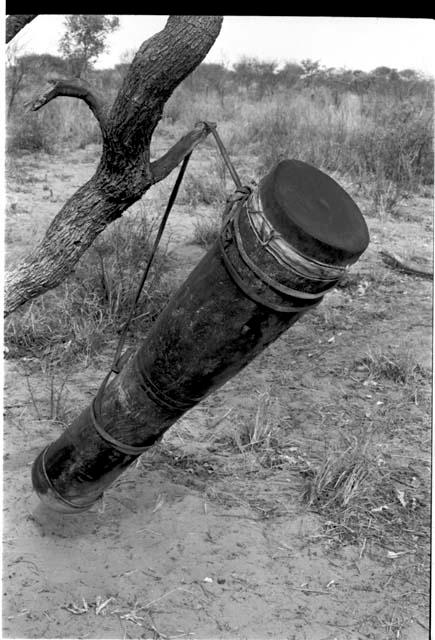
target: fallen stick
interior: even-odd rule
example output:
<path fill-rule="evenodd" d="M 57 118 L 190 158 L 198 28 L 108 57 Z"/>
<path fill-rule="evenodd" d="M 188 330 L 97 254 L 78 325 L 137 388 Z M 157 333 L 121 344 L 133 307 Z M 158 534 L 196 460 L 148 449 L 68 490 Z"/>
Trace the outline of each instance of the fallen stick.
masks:
<path fill-rule="evenodd" d="M 396 255 L 385 250 L 380 250 L 379 252 L 385 264 L 391 268 L 400 270 L 406 273 L 429 279 L 433 279 L 433 272 L 405 261 L 401 258 Z"/>

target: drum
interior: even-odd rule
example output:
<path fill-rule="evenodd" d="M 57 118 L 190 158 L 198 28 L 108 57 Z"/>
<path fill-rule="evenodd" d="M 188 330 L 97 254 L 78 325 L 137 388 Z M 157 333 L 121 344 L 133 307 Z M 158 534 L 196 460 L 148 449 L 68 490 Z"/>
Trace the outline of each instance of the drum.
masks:
<path fill-rule="evenodd" d="M 335 181 L 323 172 L 299 160 L 284 160 L 259 182 L 258 187 L 239 190 L 224 218 L 219 238 L 172 297 L 150 330 L 144 342 L 127 355 L 121 371 L 90 406 L 86 407 L 58 439 L 47 446 L 35 460 L 32 470 L 32 485 L 42 501 L 53 509 L 67 513 L 76 513 L 90 508 L 117 477 L 164 434 L 183 414 L 234 376 L 308 311 L 320 303 L 324 295 L 333 288 L 369 245 L 369 235 L 365 221 L 355 202 Z"/>

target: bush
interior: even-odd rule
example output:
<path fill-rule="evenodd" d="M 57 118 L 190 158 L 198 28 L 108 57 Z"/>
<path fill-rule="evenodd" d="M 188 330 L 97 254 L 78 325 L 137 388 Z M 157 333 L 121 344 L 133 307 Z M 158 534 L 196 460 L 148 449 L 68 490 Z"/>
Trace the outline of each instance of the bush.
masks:
<path fill-rule="evenodd" d="M 419 186 L 433 184 L 433 81 L 415 78 L 413 86 L 397 77 L 393 82 L 390 77 L 366 74 L 364 83 L 354 86 L 351 71 L 347 82 L 333 83 L 335 77 L 319 74 L 308 87 L 301 83 L 289 87 L 283 79 L 273 78 L 273 94 L 256 99 L 238 85 L 234 73 L 219 70 L 226 82 L 217 91 L 207 74 L 210 70 L 206 64 L 202 69 L 203 79 L 199 84 L 188 78 L 178 87 L 165 105 L 161 130 L 175 124 L 172 133 L 178 136 L 180 127 L 186 130 L 202 119 L 216 122 L 230 153 L 236 153 L 242 156 L 249 152 L 257 157 L 256 171 L 262 174 L 283 158 L 292 157 L 303 160 L 327 171 L 348 175 L 360 186 L 367 186 L 378 210 L 397 189 L 392 208 L 403 192 L 418 190 Z M 99 127 L 88 108 L 81 100 L 59 97 L 35 114 L 25 114 L 16 109 L 8 128 L 8 150 L 14 152 L 23 150 L 52 152 L 63 147 L 78 148 L 101 141 Z M 93 71 L 90 81 L 112 100 L 119 88 L 121 79 L 119 70 Z M 15 103 L 23 104 L 35 91 L 28 78 Z M 209 194 L 198 194 L 198 200 L 209 201 Z M 211 146 L 213 141 L 207 140 L 204 145 Z"/>
<path fill-rule="evenodd" d="M 7 131 L 7 151 L 10 153 L 16 153 L 24 151 L 52 153 L 56 145 L 56 140 L 52 126 L 47 126 L 47 122 L 36 114 L 32 114 L 22 119 L 16 118 L 8 124 Z"/>
<path fill-rule="evenodd" d="M 239 119 L 232 129 L 232 145 L 240 149 L 247 149 L 257 157 L 257 171 L 260 176 L 271 169 L 276 163 L 285 158 L 295 158 L 312 164 L 328 172 L 348 176 L 359 187 L 363 187 L 374 200 L 375 209 L 393 209 L 405 193 L 419 190 L 420 186 L 433 184 L 433 137 L 432 104 L 422 104 L 412 97 L 398 104 L 392 96 L 379 97 L 371 94 L 362 97 L 349 92 L 343 93 L 338 106 L 334 106 L 333 98 L 324 87 L 317 95 L 301 90 L 297 93 L 276 95 L 271 99 L 248 103 L 239 109 Z"/>
<path fill-rule="evenodd" d="M 188 173 L 180 190 L 180 196 L 179 201 L 188 204 L 193 207 L 200 205 L 210 205 L 221 204 L 225 202 L 226 189 L 225 178 L 218 176 L 214 173 L 210 173 L 198 175 L 194 173 Z"/>
<path fill-rule="evenodd" d="M 69 98 L 59 98 L 55 101 L 50 103 L 38 112 L 15 111 L 13 117 L 9 120 L 7 128 L 7 149 L 8 153 L 33 152 L 44 152 L 50 154 L 60 151 L 65 147 L 72 149 L 82 148 L 89 144 L 101 142 L 101 135 L 99 127 L 87 106 L 79 100 L 73 100 Z"/>
<path fill-rule="evenodd" d="M 49 359 L 52 364 L 60 361 L 64 364 L 83 358 L 88 358 L 98 354 L 107 343 L 114 340 L 123 326 L 130 312 L 144 268 L 149 258 L 153 240 L 153 231 L 145 219 L 127 218 L 116 222 L 106 230 L 82 258 L 73 274 L 60 286 L 17 311 L 5 324 L 5 342 L 12 357 L 28 355 Z M 130 326 L 130 336 L 143 336 L 166 303 L 172 291 L 172 285 L 165 277 L 168 268 L 165 252 L 159 251 L 156 256 Z"/>

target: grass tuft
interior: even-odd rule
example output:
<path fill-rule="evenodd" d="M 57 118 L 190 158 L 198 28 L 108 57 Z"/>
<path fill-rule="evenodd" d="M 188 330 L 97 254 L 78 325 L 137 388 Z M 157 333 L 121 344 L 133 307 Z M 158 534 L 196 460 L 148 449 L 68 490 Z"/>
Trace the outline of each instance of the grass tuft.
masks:
<path fill-rule="evenodd" d="M 396 549 L 416 542 L 413 533 L 417 530 L 417 537 L 425 534 L 429 508 L 428 497 L 418 473 L 410 467 L 387 465 L 382 457 L 376 453 L 376 448 L 370 438 L 366 438 L 348 446 L 343 450 L 329 450 L 315 469 L 309 469 L 306 473 L 307 480 L 303 498 L 307 505 L 325 518 L 325 533 L 338 543 L 342 542 L 364 544 L 369 539 Z"/>
<path fill-rule="evenodd" d="M 207 249 L 211 245 L 218 239 L 221 227 L 220 223 L 216 220 L 207 216 L 206 218 L 198 218 L 194 224 L 193 243 L 201 246 Z"/>
<path fill-rule="evenodd" d="M 428 374 L 426 370 L 417 362 L 413 353 L 405 347 L 394 350 L 390 349 L 384 350 L 381 349 L 369 351 L 364 357 L 357 361 L 358 368 L 367 371 L 371 379 L 376 380 L 386 379 L 399 384 L 406 385 L 416 382 L 420 378 L 425 378 Z"/>
<path fill-rule="evenodd" d="M 272 413 L 270 410 L 273 400 L 268 391 L 260 393 L 258 400 L 256 413 L 254 420 L 247 421 L 241 424 L 239 430 L 236 430 L 234 436 L 239 449 L 242 451 L 246 448 L 260 450 L 266 450 L 269 446 L 274 427 L 274 422 Z"/>

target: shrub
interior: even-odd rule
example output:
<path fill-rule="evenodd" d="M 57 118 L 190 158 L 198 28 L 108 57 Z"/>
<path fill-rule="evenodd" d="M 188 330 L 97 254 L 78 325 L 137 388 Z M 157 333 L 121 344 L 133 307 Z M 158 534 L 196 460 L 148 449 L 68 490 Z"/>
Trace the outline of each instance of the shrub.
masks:
<path fill-rule="evenodd" d="M 50 154 L 60 151 L 66 146 L 71 149 L 83 148 L 90 143 L 101 143 L 101 135 L 99 127 L 87 106 L 80 101 L 67 98 L 58 98 L 57 100 L 47 105 L 39 111 L 27 113 L 23 111 L 15 111 L 14 116 L 9 120 L 7 128 L 7 149 L 9 153 L 19 153 L 24 151 L 33 152 L 44 152 Z"/>
<path fill-rule="evenodd" d="M 193 207 L 200 205 L 210 205 L 221 204 L 225 202 L 225 181 L 218 177 L 214 172 L 209 172 L 211 173 L 198 175 L 194 173 L 188 173 L 185 178 L 180 193 L 179 201 L 188 204 Z"/>
<path fill-rule="evenodd" d="M 116 337 L 127 318 L 134 300 L 144 267 L 149 257 L 153 239 L 153 232 L 145 219 L 127 218 L 116 222 L 106 230 L 82 258 L 73 274 L 59 287 L 32 302 L 11 316 L 5 323 L 5 342 L 12 357 L 29 354 L 65 364 L 83 357 L 88 358 L 98 354 L 105 345 Z M 142 336 L 168 300 L 173 286 L 165 277 L 168 267 L 165 253 L 161 251 L 156 257 L 130 326 L 130 335 Z"/>
<path fill-rule="evenodd" d="M 403 346 L 395 350 L 391 349 L 386 350 L 374 349 L 368 353 L 356 363 L 359 368 L 367 371 L 368 375 L 374 380 L 385 379 L 401 384 L 412 384 L 421 377 L 426 377 L 427 373 L 421 365 L 416 360 L 414 355 L 411 350 Z"/>
<path fill-rule="evenodd" d="M 413 469 L 386 462 L 379 454 L 379 450 L 369 436 L 365 436 L 344 448 L 331 448 L 323 455 L 318 464 L 306 472 L 306 485 L 303 498 L 312 510 L 317 512 L 325 518 L 325 536 L 338 545 L 347 542 L 360 544 L 363 552 L 367 539 L 394 548 L 402 544 L 407 547 L 412 541 L 412 531 L 416 529 L 426 531 L 429 514 L 429 501 L 421 479 Z"/>
<path fill-rule="evenodd" d="M 291 157 L 305 161 L 327 171 L 350 175 L 359 185 L 377 183 L 377 194 L 396 188 L 402 193 L 406 190 L 415 190 L 421 184 L 430 184 L 433 180 L 433 129 L 431 104 L 422 104 L 411 98 L 399 105 L 389 96 L 381 98 L 371 95 L 361 97 L 349 92 L 343 93 L 339 106 L 335 107 L 328 90 L 324 89 L 317 97 L 302 91 L 295 94 L 280 94 L 271 99 L 251 103 L 239 110 L 239 124 L 234 133 L 238 147 L 248 147 L 258 158 L 258 172 L 263 173 L 267 171 L 281 159 Z"/>
<path fill-rule="evenodd" d="M 8 123 L 7 132 L 7 151 L 11 153 L 15 153 L 24 151 L 52 153 L 56 145 L 56 139 L 52 125 L 47 125 L 47 119 L 42 118 L 36 114 L 31 114 L 21 119 L 18 116 Z"/>

